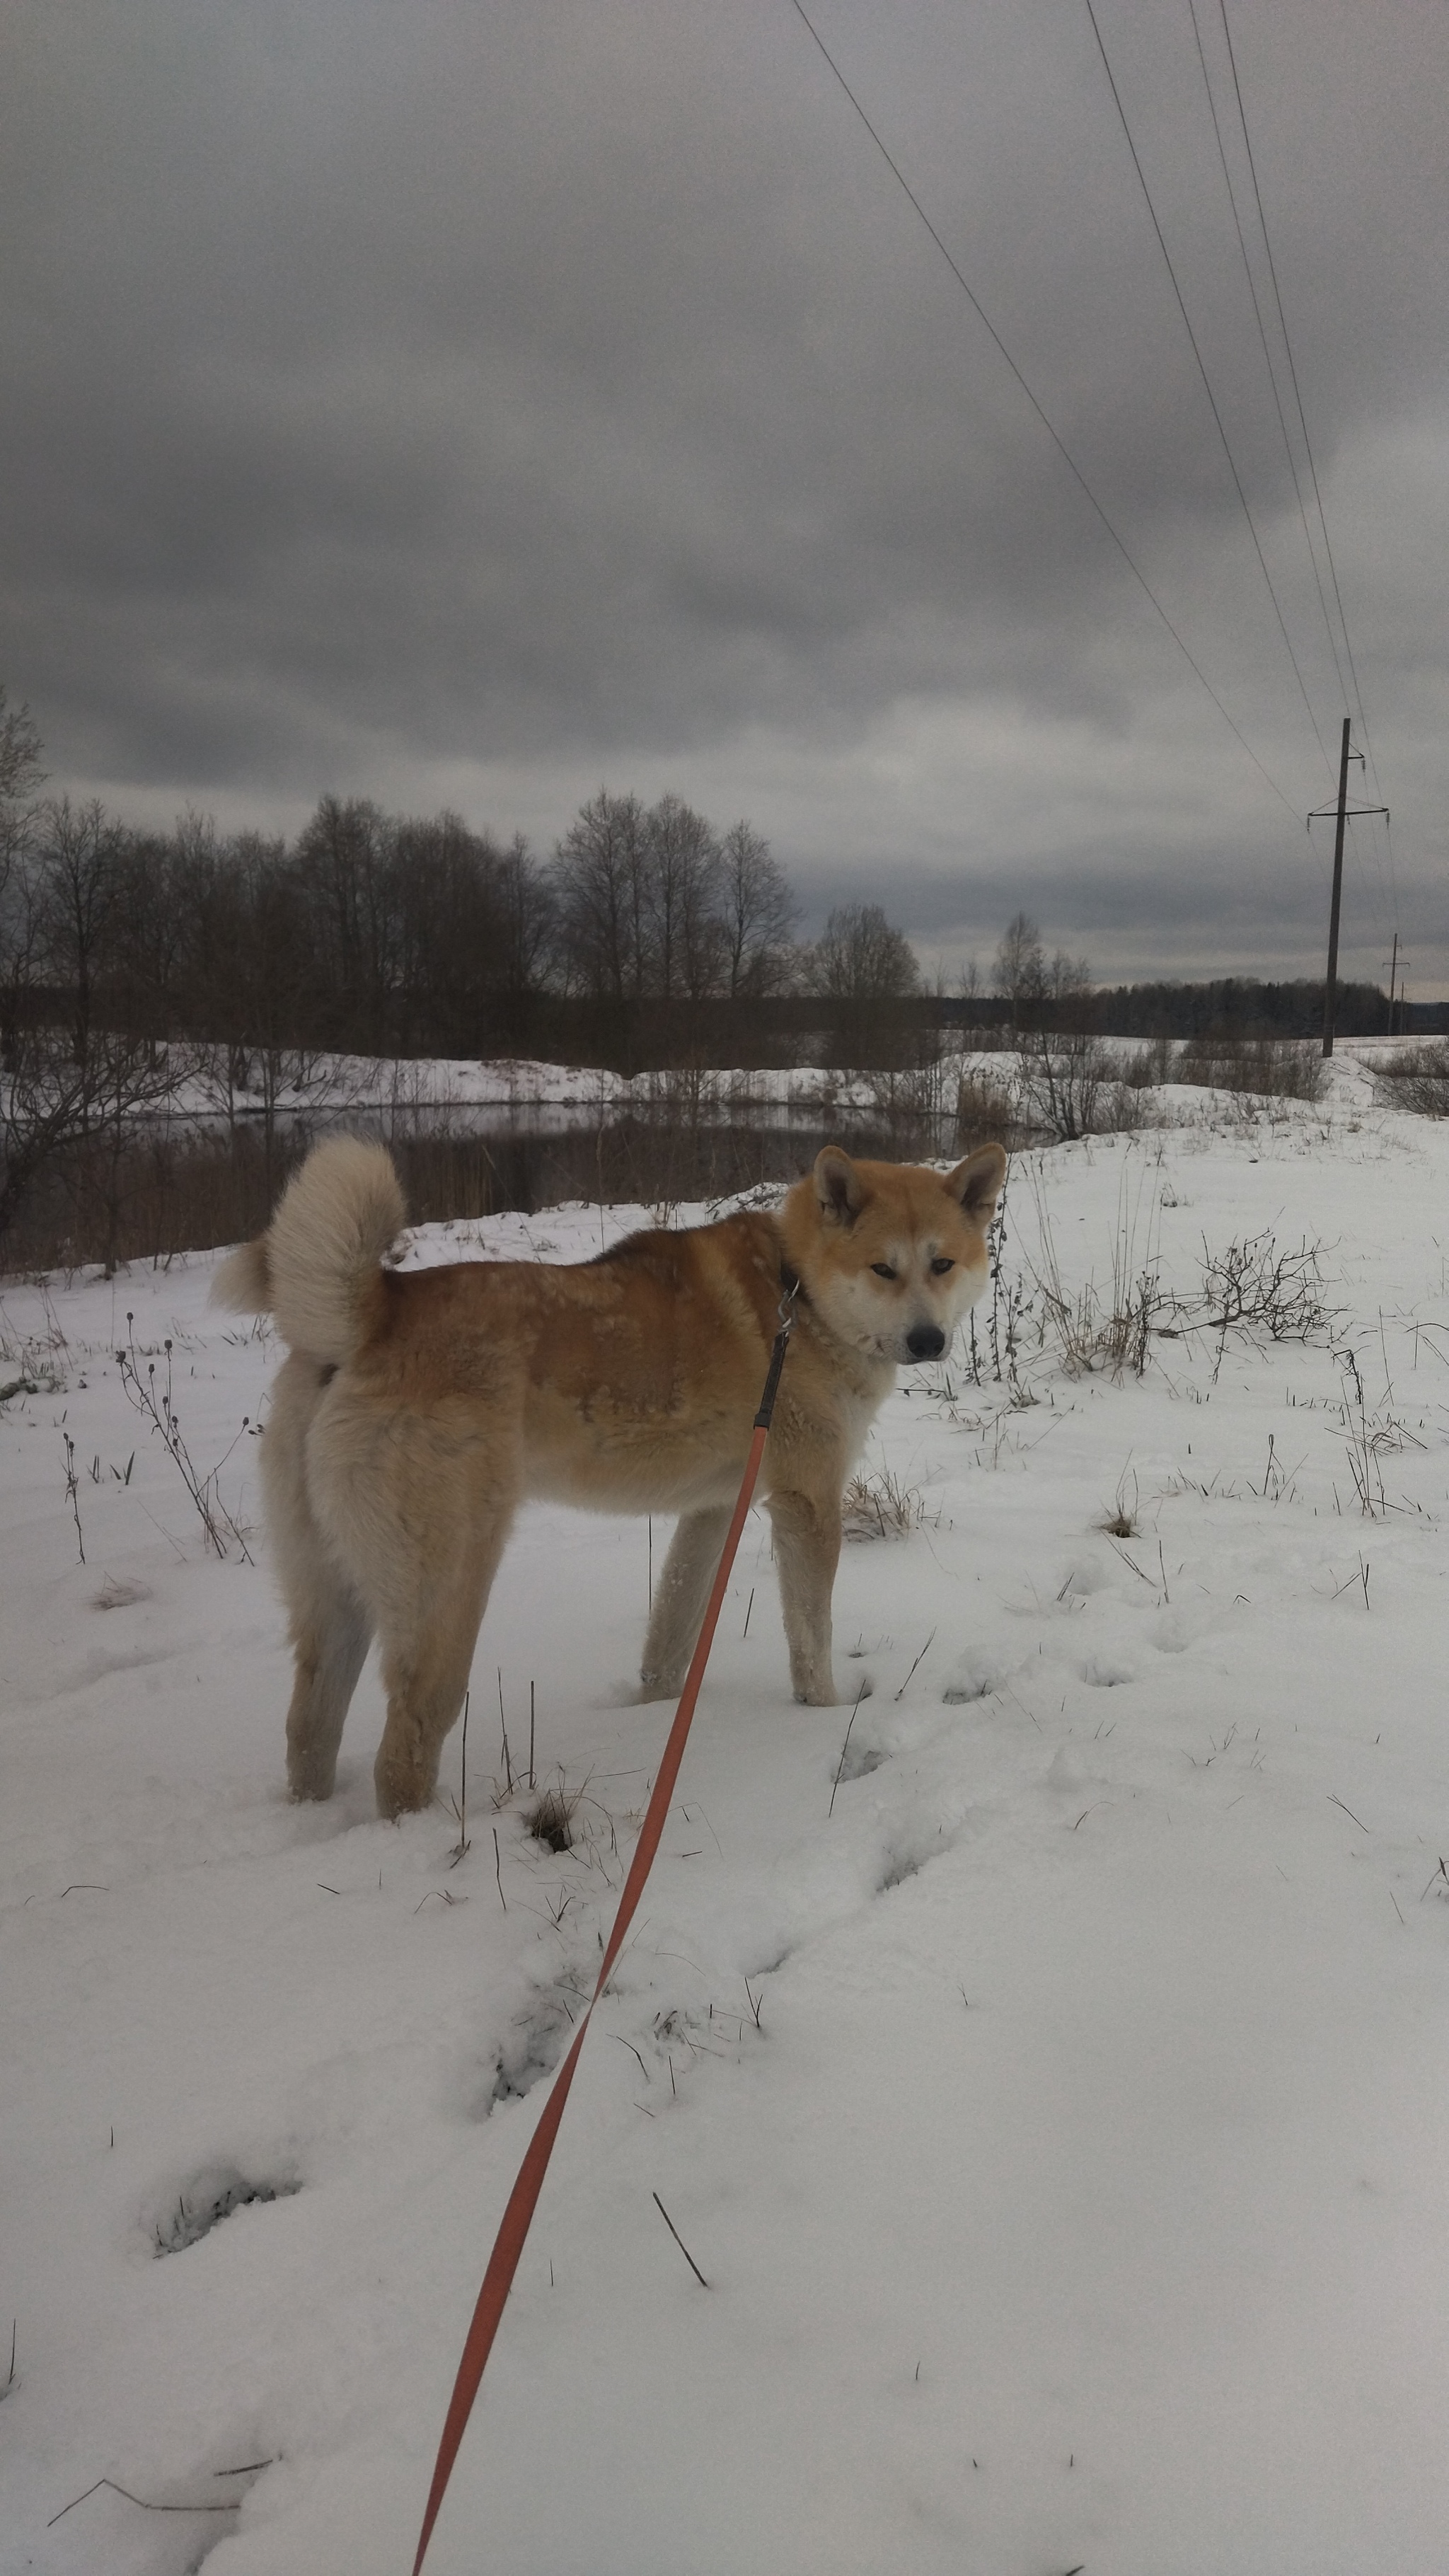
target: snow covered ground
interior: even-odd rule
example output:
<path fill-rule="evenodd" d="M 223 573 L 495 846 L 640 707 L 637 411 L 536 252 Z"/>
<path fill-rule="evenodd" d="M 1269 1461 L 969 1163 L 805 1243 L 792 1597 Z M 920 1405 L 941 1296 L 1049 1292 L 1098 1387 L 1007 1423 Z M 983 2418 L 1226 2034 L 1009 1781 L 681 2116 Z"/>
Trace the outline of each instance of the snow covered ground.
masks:
<path fill-rule="evenodd" d="M 564 1113 L 573 1119 L 649 1111 L 677 1100 L 681 1076 L 653 1071 L 629 1077 L 601 1068 L 559 1065 L 533 1059 L 400 1059 L 321 1054 L 307 1059 L 305 1081 L 280 1085 L 274 1106 L 281 1111 L 366 1111 L 384 1120 L 410 1121 L 422 1112 L 484 1108 L 522 1113 Z M 824 1066 L 702 1071 L 687 1078 L 701 1105 L 726 1110 L 869 1111 L 903 1090 L 920 1089 L 911 1076 L 845 1074 Z M 210 1080 L 190 1075 L 178 1083 L 172 1106 L 178 1114 L 216 1118 L 222 1105 L 224 1062 L 219 1052 Z M 1009 1085 L 1019 1065 L 1014 1054 L 965 1052 L 942 1057 L 942 1097 L 958 1070 Z M 1403 1039 L 1340 1040 L 1337 1071 L 1352 1083 L 1375 1058 L 1401 1051 Z M 242 1090 L 233 1095 L 238 1115 L 261 1114 L 261 1097 Z M 1140 1051 L 1142 1041 L 1109 1040 L 1112 1050 L 1127 1059 Z"/>
<path fill-rule="evenodd" d="M 924 1506 L 910 1536 L 847 1547 L 835 1599 L 849 1712 L 792 1706 L 764 1523 L 749 1527 L 664 1850 L 614 1987 L 596 2018 L 543 2202 L 428 2561 L 438 2576 L 880 2576 L 1351 2576 L 1445 2566 L 1449 2484 L 1449 1733 L 1444 1648 L 1449 1507 L 1449 1130 L 1373 1109 L 1349 1064 L 1332 1101 L 1051 1152 L 1014 1171 L 1005 1270 L 1027 1293 L 1017 1391 L 951 1366 L 902 1379 L 866 1458 Z M 142 1373 L 169 1336 L 181 1436 L 244 1530 L 258 1517 L 253 1438 L 276 1348 L 205 1306 L 211 1257 L 2 1295 L 0 1413 L 2 2327 L 17 2319 L 14 2381 L 0 2409 L 0 2570 L 15 2576 L 390 2576 L 409 2567 L 445 2403 L 492 2233 L 598 1947 L 669 1712 L 626 1699 L 664 1529 L 532 1509 L 519 1526 L 478 1649 L 469 1724 L 466 1856 L 448 1811 L 384 1827 L 371 1811 L 379 1687 L 363 1677 L 331 1806 L 298 1810 L 281 1795 L 286 1662 L 261 1536 L 218 1562 L 173 1463 L 130 1405 L 114 1356 L 133 1331 Z M 1142 1270 L 1191 1298 L 1209 1252 L 1270 1230 L 1281 1252 L 1316 1243 L 1336 1324 L 1305 1345 L 1236 1332 L 1154 1340 L 1146 1376 L 1068 1372 L 1025 1263 L 1044 1266 L 1033 1171 L 1067 1288 Z M 588 1254 L 643 1212 L 579 1207 L 419 1237 L 412 1256 Z M 550 1853 L 506 1784 L 500 1688 L 514 1773 L 527 1764 L 532 1693 L 537 1777 L 578 1794 L 573 1850 Z M 697 2282 L 654 2205 L 656 2191 L 710 2287 Z M 71 1438 L 85 1563 L 64 1481 Z"/>

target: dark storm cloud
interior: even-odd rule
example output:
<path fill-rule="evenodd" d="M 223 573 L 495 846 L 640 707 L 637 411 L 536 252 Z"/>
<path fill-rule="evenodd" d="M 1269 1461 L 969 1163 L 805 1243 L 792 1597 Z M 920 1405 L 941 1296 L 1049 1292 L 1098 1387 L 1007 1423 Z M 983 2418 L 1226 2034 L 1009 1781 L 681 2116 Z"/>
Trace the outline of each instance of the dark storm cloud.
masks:
<path fill-rule="evenodd" d="M 550 837 L 599 776 L 755 814 L 822 901 L 880 869 L 917 937 L 968 943 L 1027 887 L 1059 936 L 1119 955 L 1300 938 L 1319 907 L 1277 855 L 1289 820 L 1201 693 L 914 218 L 787 0 L 384 7 L 377 1 L 29 0 L 6 23 L 5 679 L 34 706 L 63 779 L 286 818 L 326 786 L 439 802 Z M 875 10 L 838 0 L 818 20 L 1166 605 L 1297 813 L 1328 792 L 1081 6 Z M 1442 470 L 1449 231 L 1440 129 L 1447 40 L 1438 7 L 1238 0 L 1232 12 L 1274 239 L 1368 694 L 1410 823 L 1403 869 L 1417 887 L 1434 852 L 1444 699 Z M 1337 722 L 1334 676 L 1203 102 L 1189 12 L 1108 0 L 1100 15 L 1326 740 Z M 1227 105 L 1220 28 L 1199 0 L 1205 43 Z"/>

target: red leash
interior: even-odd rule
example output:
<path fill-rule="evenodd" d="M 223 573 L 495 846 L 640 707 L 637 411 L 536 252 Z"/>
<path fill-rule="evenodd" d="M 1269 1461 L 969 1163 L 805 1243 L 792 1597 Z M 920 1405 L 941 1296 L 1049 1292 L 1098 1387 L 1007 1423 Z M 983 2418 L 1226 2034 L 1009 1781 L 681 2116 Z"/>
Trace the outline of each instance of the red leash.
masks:
<path fill-rule="evenodd" d="M 419 2576 L 435 2523 L 501 2319 L 542 2188 L 593 2009 L 605 1987 L 633 1919 L 661 1839 L 736 1552 L 755 1489 L 793 1320 L 798 1281 L 790 1280 L 781 1299 L 779 1325 L 740 1489 L 696 1645 L 590 2000 L 555 2079 L 519 2171 L 494 2244 L 467 2335 L 443 2429 L 412 2574 Z"/>

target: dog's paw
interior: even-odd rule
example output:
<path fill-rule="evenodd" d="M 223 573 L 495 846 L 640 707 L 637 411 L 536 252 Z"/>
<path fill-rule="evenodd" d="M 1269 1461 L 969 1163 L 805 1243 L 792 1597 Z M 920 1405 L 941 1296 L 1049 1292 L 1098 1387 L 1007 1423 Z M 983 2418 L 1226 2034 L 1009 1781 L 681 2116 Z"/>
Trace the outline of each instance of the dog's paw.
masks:
<path fill-rule="evenodd" d="M 637 1704 L 649 1704 L 660 1701 L 677 1700 L 683 1688 L 685 1675 L 682 1669 L 677 1676 L 655 1672 L 641 1672 L 638 1684 L 630 1691 L 630 1699 Z"/>

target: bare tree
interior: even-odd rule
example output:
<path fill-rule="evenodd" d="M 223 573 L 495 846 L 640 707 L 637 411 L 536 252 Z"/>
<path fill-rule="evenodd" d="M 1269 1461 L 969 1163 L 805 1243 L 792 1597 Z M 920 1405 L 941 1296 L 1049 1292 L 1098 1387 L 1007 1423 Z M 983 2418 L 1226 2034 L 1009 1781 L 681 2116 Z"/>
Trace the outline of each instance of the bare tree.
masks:
<path fill-rule="evenodd" d="M 525 836 L 519 832 L 498 864 L 497 877 L 500 911 L 499 990 L 512 1001 L 530 998 L 542 989 L 553 958 L 557 936 L 557 913 L 553 886 L 547 874 L 533 854 Z"/>
<path fill-rule="evenodd" d="M 37 908 L 45 972 L 49 980 L 65 994 L 70 1014 L 75 1063 L 84 1067 L 90 1048 L 97 987 L 106 959 L 106 945 L 121 891 L 122 831 L 96 799 L 76 809 L 66 797 L 41 808 L 36 855 Z"/>
<path fill-rule="evenodd" d="M 730 999 L 759 998 L 781 989 L 789 979 L 793 959 L 792 932 L 799 908 L 767 841 L 743 819 L 732 825 L 721 843 L 719 882 L 725 963 L 725 988 Z"/>
<path fill-rule="evenodd" d="M 180 1067 L 147 1036 L 116 1026 L 105 996 L 130 849 L 126 836 L 98 804 L 75 809 L 64 799 L 40 810 L 27 846 L 11 854 L 3 904 L 4 1047 L 0 1084 L 0 1248 L 20 1205 L 44 1175 L 58 1172 L 73 1200 L 92 1199 L 99 1204 L 108 1275 L 116 1264 L 124 1140 L 137 1113 L 168 1098 Z"/>
<path fill-rule="evenodd" d="M 663 999 L 701 998 L 716 981 L 724 941 L 718 906 L 720 847 L 707 820 L 674 794 L 665 794 L 645 817 L 647 888 L 653 990 Z"/>
<path fill-rule="evenodd" d="M 386 817 L 372 801 L 325 796 L 302 832 L 297 846 L 296 865 L 307 891 L 313 937 L 321 943 L 319 987 L 324 992 L 349 993 L 363 1003 L 366 1041 L 375 1053 L 385 1050 L 389 1000 L 396 978 L 396 915 L 391 886 L 392 835 Z"/>
<path fill-rule="evenodd" d="M 0 685 L 0 1078 L 16 1071 L 24 997 L 33 980 L 41 937 L 35 882 L 26 864 L 32 844 L 38 788 L 44 783 L 40 737 L 27 707 L 9 708 L 4 688 Z"/>
<path fill-rule="evenodd" d="M 833 1001 L 866 1004 L 899 1000 L 917 994 L 921 988 L 920 969 L 905 933 L 889 923 L 880 905 L 852 904 L 833 909 L 812 955 L 810 977 L 812 990 Z"/>
<path fill-rule="evenodd" d="M 854 1068 L 900 1067 L 914 1060 L 921 1031 L 921 1015 L 909 1007 L 921 991 L 920 970 L 906 935 L 888 921 L 880 905 L 852 904 L 835 908 L 828 917 L 823 934 L 805 960 L 808 985 L 827 1005 L 828 1062 Z"/>
<path fill-rule="evenodd" d="M 1039 925 L 1025 910 L 1019 910 L 1009 923 L 998 948 L 991 977 L 996 991 L 1010 1002 L 1013 1038 L 1020 1032 L 1024 1009 L 1042 998 L 1046 989 L 1046 966 Z"/>
<path fill-rule="evenodd" d="M 593 998 L 620 1001 L 641 998 L 651 987 L 647 815 L 637 796 L 612 796 L 604 789 L 584 806 L 557 848 L 553 872 L 563 953 L 569 980 Z"/>
<path fill-rule="evenodd" d="M 1031 1023 L 1019 1036 L 1022 1064 L 1022 1103 L 1029 1117 L 1066 1142 L 1095 1132 L 1102 1124 L 1127 1124 L 1119 1068 L 1090 1027 L 1091 977 L 1087 960 L 1058 950 L 1048 962 L 1038 940 L 1027 987 L 1020 999 L 1031 1006 Z"/>
<path fill-rule="evenodd" d="M 23 847 L 28 836 L 36 795 L 46 776 L 41 763 L 42 746 L 38 730 L 27 707 L 9 708 L 5 688 L 0 684 L 0 897 L 4 891 L 11 865 Z"/>

